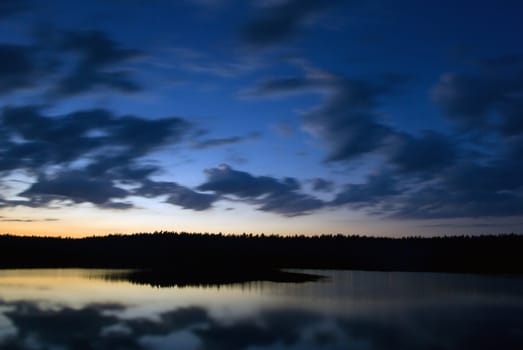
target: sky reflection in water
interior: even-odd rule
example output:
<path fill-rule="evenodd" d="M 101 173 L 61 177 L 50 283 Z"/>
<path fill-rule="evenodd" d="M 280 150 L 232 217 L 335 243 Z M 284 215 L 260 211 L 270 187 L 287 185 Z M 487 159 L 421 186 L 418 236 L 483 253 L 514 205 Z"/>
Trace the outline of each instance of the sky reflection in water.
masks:
<path fill-rule="evenodd" d="M 0 349 L 245 349 L 504 349 L 519 349 L 523 341 L 523 280 L 518 277 L 488 276 L 450 274 L 320 271 L 329 277 L 323 281 L 300 284 L 260 282 L 209 287 L 157 288 L 104 278 L 111 271 L 95 270 L 0 270 Z"/>

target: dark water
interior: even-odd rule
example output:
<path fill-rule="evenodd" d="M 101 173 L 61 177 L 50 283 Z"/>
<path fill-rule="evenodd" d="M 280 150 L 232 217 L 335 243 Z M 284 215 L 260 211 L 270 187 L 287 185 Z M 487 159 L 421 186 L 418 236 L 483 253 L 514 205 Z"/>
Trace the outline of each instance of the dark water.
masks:
<path fill-rule="evenodd" d="M 262 282 L 219 286 L 159 288 L 108 278 L 114 271 L 90 270 L 0 270 L 0 349 L 76 349 L 250 349 L 408 349 L 523 349 L 523 277 L 420 273 L 319 271 L 328 278 L 317 282 L 293 283 Z"/>

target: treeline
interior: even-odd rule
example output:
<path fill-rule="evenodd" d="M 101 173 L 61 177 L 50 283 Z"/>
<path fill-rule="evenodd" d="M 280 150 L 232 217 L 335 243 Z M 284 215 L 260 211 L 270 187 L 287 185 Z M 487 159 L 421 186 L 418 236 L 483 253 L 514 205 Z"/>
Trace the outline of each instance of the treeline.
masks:
<path fill-rule="evenodd" d="M 197 234 L 166 232 L 156 232 L 152 234 L 115 235 L 75 239 L 71 238 L 27 237 L 8 235 L 0 235 L 0 268 L 59 267 L 163 269 L 182 271 L 201 271 L 221 268 L 242 269 L 246 271 L 259 271 L 267 269 L 292 268 L 377 270 L 386 271 L 431 271 L 497 273 L 523 273 L 523 236 L 514 234 L 484 236 L 385 238 L 359 236 L 327 235 L 311 237 L 307 236 L 290 236 Z"/>

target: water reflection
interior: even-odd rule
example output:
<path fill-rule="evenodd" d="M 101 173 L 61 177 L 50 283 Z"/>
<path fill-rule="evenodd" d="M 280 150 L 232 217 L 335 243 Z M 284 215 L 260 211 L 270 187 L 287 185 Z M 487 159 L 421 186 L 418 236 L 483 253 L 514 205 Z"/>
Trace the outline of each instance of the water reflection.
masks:
<path fill-rule="evenodd" d="M 321 272 L 330 276 L 329 280 L 299 284 L 282 284 L 266 282 L 210 288 L 185 287 L 163 289 L 94 277 L 115 272 L 69 271 L 0 271 L 0 349 L 91 349 L 95 350 L 110 349 L 274 349 L 490 349 L 520 349 L 523 342 L 523 283 L 520 278 L 465 275 L 358 272 Z M 75 298 L 63 298 L 67 293 L 89 287 L 89 293 L 78 294 Z"/>
<path fill-rule="evenodd" d="M 116 281 L 127 281 L 134 284 L 145 285 L 161 288 L 194 286 L 199 287 L 210 287 L 234 284 L 243 285 L 254 282 L 270 282 L 297 283 L 312 282 L 321 280 L 323 276 L 317 274 L 300 272 L 286 271 L 275 269 L 260 270 L 234 269 L 193 269 L 189 270 L 135 270 L 116 272 L 111 272 L 93 277 Z"/>

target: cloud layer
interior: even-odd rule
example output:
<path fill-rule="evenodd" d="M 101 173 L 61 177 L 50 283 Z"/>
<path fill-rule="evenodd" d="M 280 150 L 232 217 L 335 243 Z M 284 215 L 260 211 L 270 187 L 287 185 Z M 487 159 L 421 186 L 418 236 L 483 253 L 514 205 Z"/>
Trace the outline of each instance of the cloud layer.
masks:
<path fill-rule="evenodd" d="M 410 219 L 511 217 L 523 214 L 523 97 L 523 56 L 518 52 L 449 65 L 436 58 L 444 46 L 436 40 L 429 60 L 416 42 L 431 34 L 456 36 L 450 32 L 427 33 L 423 25 L 415 24 L 421 35 L 411 31 L 406 36 L 396 23 L 412 19 L 379 1 L 360 13 L 354 1 L 284 0 L 261 0 L 239 4 L 227 1 L 194 0 L 189 4 L 160 2 L 142 13 L 143 7 L 109 2 L 95 22 L 90 8 L 81 6 L 90 25 L 84 25 L 81 13 L 60 13 L 61 3 L 51 1 L 46 23 L 34 23 L 44 11 L 31 1 L 0 1 L 0 19 L 14 34 L 2 37 L 0 47 L 0 178 L 3 182 L 0 209 L 21 206 L 43 208 L 89 204 L 101 209 L 136 209 L 137 198 L 153 199 L 176 207 L 201 212 L 211 210 L 218 201 L 246 204 L 257 210 L 291 218 L 323 211 L 362 211 L 375 217 Z M 242 159 L 240 170 L 223 163 L 233 158 Z M 364 58 L 357 62 L 348 57 L 359 50 Z M 416 92 L 402 77 L 412 75 Z M 280 138 L 267 130 L 280 126 Z M 413 52 L 421 55 L 418 62 L 411 62 Z M 421 99 L 409 105 L 405 97 Z M 218 15 L 230 12 L 226 22 Z M 267 105 L 259 100 L 274 97 Z M 13 185 L 12 177 L 24 177 Z M 398 108 L 394 98 L 404 102 Z"/>
<path fill-rule="evenodd" d="M 521 127 L 522 66 L 520 57 L 509 56 L 480 62 L 478 74 L 444 73 L 432 90 L 432 99 L 456 125 L 455 133 L 465 128 L 470 132 L 480 133 L 483 140 L 455 134 L 427 130 L 414 134 L 407 133 L 384 122 L 379 109 L 384 98 L 395 89 L 394 82 L 352 80 L 332 73 L 305 69 L 305 75 L 264 81 L 250 91 L 253 96 L 283 95 L 294 93 L 320 92 L 324 96 L 322 104 L 301 114 L 303 129 L 320 141 L 327 153 L 325 162 L 349 164 L 370 157 L 379 157 L 383 163 L 362 183 L 350 183 L 329 202 L 324 204 L 329 207 L 348 206 L 354 209 L 363 209 L 374 215 L 407 219 L 496 217 L 523 215 L 523 182 L 518 175 L 522 169 L 520 160 L 522 155 L 523 131 Z"/>

